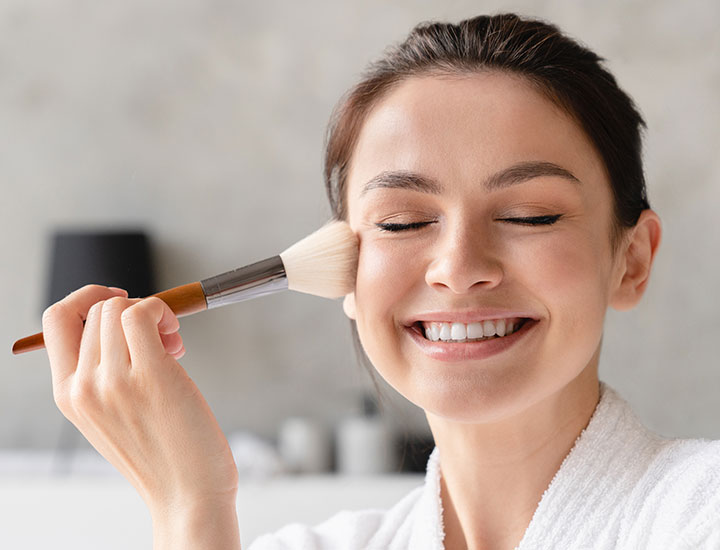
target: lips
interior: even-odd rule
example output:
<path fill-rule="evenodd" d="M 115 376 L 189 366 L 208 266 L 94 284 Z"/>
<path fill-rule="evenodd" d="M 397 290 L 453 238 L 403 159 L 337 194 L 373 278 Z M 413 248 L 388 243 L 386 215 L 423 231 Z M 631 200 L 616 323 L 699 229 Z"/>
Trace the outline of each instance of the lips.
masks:
<path fill-rule="evenodd" d="M 501 337 L 494 337 L 489 339 L 457 341 L 430 340 L 425 337 L 422 325 L 419 321 L 410 326 L 405 326 L 405 331 L 423 354 L 435 360 L 446 362 L 456 362 L 486 359 L 504 352 L 515 346 L 535 333 L 540 321 L 531 317 L 515 316 L 524 318 L 521 324 L 512 334 Z"/>
<path fill-rule="evenodd" d="M 409 327 L 419 322 L 436 322 L 459 323 L 469 324 L 474 323 L 480 323 L 486 320 L 521 318 L 533 320 L 539 320 L 540 317 L 535 313 L 527 310 L 514 310 L 503 308 L 482 308 L 473 310 L 459 311 L 429 311 L 417 313 L 401 321 L 405 326 Z"/>

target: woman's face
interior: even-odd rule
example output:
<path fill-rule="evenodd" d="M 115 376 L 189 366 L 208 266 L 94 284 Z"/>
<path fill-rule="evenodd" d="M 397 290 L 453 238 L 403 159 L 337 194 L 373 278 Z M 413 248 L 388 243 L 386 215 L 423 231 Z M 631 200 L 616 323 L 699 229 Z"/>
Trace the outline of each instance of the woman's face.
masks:
<path fill-rule="evenodd" d="M 364 123 L 353 156 L 347 184 L 348 221 L 361 240 L 356 292 L 345 299 L 345 312 L 357 321 L 358 333 L 367 355 L 387 382 L 413 403 L 438 416 L 471 422 L 493 421 L 515 414 L 565 386 L 586 369 L 596 369 L 605 313 L 621 274 L 610 247 L 612 201 L 610 187 L 601 159 L 577 123 L 518 76 L 492 72 L 465 77 L 414 77 L 405 81 L 375 105 Z"/>

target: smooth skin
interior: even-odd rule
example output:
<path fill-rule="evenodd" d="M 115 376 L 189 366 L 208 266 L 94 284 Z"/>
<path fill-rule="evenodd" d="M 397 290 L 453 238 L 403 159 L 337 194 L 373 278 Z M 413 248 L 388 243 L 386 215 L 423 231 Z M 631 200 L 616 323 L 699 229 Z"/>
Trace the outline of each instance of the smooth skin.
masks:
<path fill-rule="evenodd" d="M 54 399 L 61 412 L 75 425 L 94 447 L 132 483 L 148 506 L 152 519 L 155 550 L 211 548 L 240 549 L 235 499 L 238 483 L 237 469 L 227 441 L 203 396 L 177 360 L 185 354 L 177 317 L 163 301 L 157 298 L 128 299 L 125 290 L 89 285 L 75 292 L 46 310 L 43 315 L 43 330 L 51 367 Z"/>
<path fill-rule="evenodd" d="M 661 233 L 660 219 L 651 209 L 643 212 L 636 226 L 628 231 L 617 254 L 613 256 L 610 241 L 612 203 L 611 188 L 600 157 L 578 124 L 520 77 L 495 71 L 464 76 L 410 77 L 384 97 L 368 115 L 358 139 L 348 174 L 347 201 L 350 225 L 361 241 L 356 291 L 345 298 L 344 312 L 356 321 L 361 342 L 371 362 L 390 385 L 425 412 L 440 454 L 446 550 L 492 550 L 518 546 L 544 492 L 591 416 L 599 399 L 598 363 L 606 308 L 625 310 L 635 306 L 645 290 Z M 471 312 L 485 306 L 530 312 L 540 321 L 517 345 L 494 356 L 473 360 L 441 361 L 425 353 L 410 336 L 408 325 L 430 312 Z M 571 172 L 581 183 L 555 176 L 543 176 L 501 189 L 486 190 L 481 182 L 518 162 L 551 162 Z M 366 183 L 387 172 L 410 172 L 434 183 L 439 190 L 377 186 L 365 191 Z M 518 218 L 562 214 L 554 224 L 532 226 L 516 222 Z M 415 224 L 401 231 L 384 231 L 378 224 Z"/>

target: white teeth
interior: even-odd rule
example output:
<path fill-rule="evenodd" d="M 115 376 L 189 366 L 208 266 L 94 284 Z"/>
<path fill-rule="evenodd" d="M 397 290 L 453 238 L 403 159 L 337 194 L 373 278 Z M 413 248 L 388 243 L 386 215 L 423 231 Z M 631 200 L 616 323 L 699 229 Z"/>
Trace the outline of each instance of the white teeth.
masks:
<path fill-rule="evenodd" d="M 470 339 L 482 338 L 484 336 L 482 323 L 471 323 L 467 325 L 467 338 Z"/>
<path fill-rule="evenodd" d="M 461 323 L 453 323 L 451 327 L 451 340 L 465 340 L 467 337 L 467 333 L 465 324 Z"/>
<path fill-rule="evenodd" d="M 481 322 L 467 324 L 454 322 L 455 323 L 443 322 L 422 322 L 425 336 L 428 340 L 435 341 L 464 341 L 495 337 L 502 337 L 512 334 L 515 330 L 515 325 L 518 320 L 496 319 L 498 320 L 485 320 Z"/>

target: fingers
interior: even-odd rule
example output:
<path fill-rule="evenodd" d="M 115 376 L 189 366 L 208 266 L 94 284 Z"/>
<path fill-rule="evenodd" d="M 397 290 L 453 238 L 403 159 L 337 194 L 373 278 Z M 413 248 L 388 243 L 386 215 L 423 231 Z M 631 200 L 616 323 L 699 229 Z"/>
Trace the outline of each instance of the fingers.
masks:
<path fill-rule="evenodd" d="M 142 366 L 163 359 L 170 353 L 166 351 L 164 341 L 176 345 L 177 341 L 173 335 L 179 330 L 179 322 L 176 316 L 165 302 L 155 297 L 146 298 L 123 311 L 121 318 L 122 325 L 126 338 L 133 368 Z"/>
<path fill-rule="evenodd" d="M 88 312 L 92 305 L 99 301 L 116 296 L 128 296 L 124 290 L 107 288 L 99 285 L 88 285 L 72 293 L 67 297 L 46 309 L 42 319 L 44 338 L 51 365 L 51 370 L 54 384 L 61 382 L 75 371 L 78 363 L 83 329 L 83 322 L 87 317 Z"/>
<path fill-rule="evenodd" d="M 173 356 L 176 359 L 180 359 L 185 353 L 184 345 L 180 333 L 176 332 L 171 334 L 161 334 L 161 339 L 165 349 L 168 354 Z"/>
<path fill-rule="evenodd" d="M 88 312 L 81 338 L 79 354 L 75 375 L 80 375 L 86 371 L 91 371 L 96 367 L 100 360 L 100 339 L 101 333 L 100 326 L 104 301 L 100 301 L 92 305 Z"/>
<path fill-rule="evenodd" d="M 116 363 L 123 364 L 129 364 L 130 358 L 126 339 L 122 325 L 121 318 L 122 314 L 127 308 L 140 301 L 140 299 L 134 299 L 130 300 L 122 297 L 115 297 L 104 302 L 102 310 L 101 333 L 100 337 L 101 351 L 101 363 L 109 365 Z"/>
<path fill-rule="evenodd" d="M 108 367 L 133 364 L 140 365 L 144 361 L 156 361 L 170 355 L 177 359 L 183 356 L 185 352 L 180 335 L 178 318 L 166 304 L 158 298 L 137 299 L 129 300 L 124 290 L 94 285 L 87 285 L 71 294 L 45 311 L 43 315 L 43 329 L 50 361 L 54 388 L 78 370 L 93 369 L 102 364 Z"/>
<path fill-rule="evenodd" d="M 111 365 L 130 365 L 131 359 L 125 332 L 122 322 L 122 315 L 125 310 L 142 301 L 142 299 L 128 299 L 120 297 L 115 297 L 103 302 L 100 326 L 100 363 L 107 368 L 111 368 L 112 372 L 106 373 L 110 376 L 117 374 Z M 157 331 L 166 353 L 178 359 L 183 356 L 185 352 L 181 336 L 178 332 L 179 328 L 179 323 L 176 316 L 171 312 L 158 324 L 148 328 Z M 168 307 L 163 302 L 162 306 Z M 88 330 L 86 322 L 86 331 Z"/>

